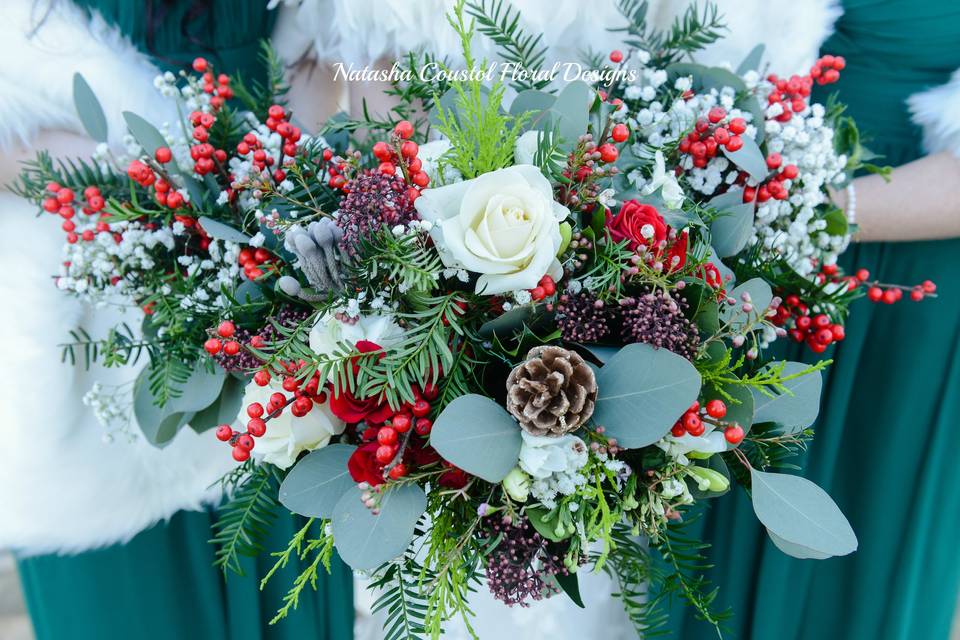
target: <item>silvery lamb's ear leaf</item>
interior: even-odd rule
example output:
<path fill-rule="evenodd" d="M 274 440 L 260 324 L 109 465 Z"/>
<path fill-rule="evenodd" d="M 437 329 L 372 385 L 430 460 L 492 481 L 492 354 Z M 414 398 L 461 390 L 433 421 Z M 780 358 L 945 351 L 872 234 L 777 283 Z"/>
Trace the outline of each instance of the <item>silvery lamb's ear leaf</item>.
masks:
<path fill-rule="evenodd" d="M 377 516 L 361 502 L 361 491 L 355 487 L 347 491 L 337 503 L 331 521 L 334 543 L 341 558 L 354 570 L 370 570 L 401 555 L 406 549 L 413 538 L 416 523 L 426 509 L 426 497 L 422 489 L 414 484 L 402 484 L 388 487 L 380 499 L 379 512 Z"/>
<path fill-rule="evenodd" d="M 341 497 L 356 485 L 348 471 L 347 462 L 357 447 L 345 444 L 332 444 L 308 454 L 295 465 L 281 484 L 279 494 L 280 502 L 292 512 L 308 517 L 331 518 Z"/>
<path fill-rule="evenodd" d="M 739 137 L 742 141 L 742 147 L 736 151 L 728 151 L 726 147 L 722 147 L 722 151 L 727 158 L 741 169 L 745 171 L 754 179 L 758 181 L 764 181 L 769 172 L 765 158 L 756 141 L 745 134 Z"/>
<path fill-rule="evenodd" d="M 101 104 L 85 79 L 80 73 L 75 73 L 73 77 L 73 96 L 74 104 L 82 125 L 89 136 L 98 142 L 105 143 L 108 139 L 108 125 Z"/>
<path fill-rule="evenodd" d="M 653 444 L 668 433 L 671 427 L 698 396 L 701 383 L 700 374 L 688 360 L 666 349 L 658 349 L 646 344 L 638 343 L 625 346 L 602 367 L 597 377 L 598 394 L 593 419 L 595 423 L 604 427 L 606 435 L 617 439 L 619 446 L 627 448 L 639 448 Z"/>
<path fill-rule="evenodd" d="M 204 231 L 211 237 L 217 239 L 242 244 L 248 244 L 251 238 L 247 235 L 236 229 L 228 225 L 213 219 L 206 216 L 200 216 L 199 222 Z"/>
<path fill-rule="evenodd" d="M 444 409 L 434 422 L 430 436 L 430 444 L 442 457 L 466 472 L 493 483 L 500 482 L 516 466 L 519 456 L 522 440 L 520 427 L 514 418 L 502 407 L 490 398 L 475 394 L 470 394 L 457 398 Z"/>
<path fill-rule="evenodd" d="M 753 421 L 757 423 L 766 422 L 773 422 L 783 427 L 785 433 L 792 434 L 808 427 L 816 420 L 819 410 L 822 387 L 822 376 L 820 370 L 799 375 L 811 367 L 807 364 L 796 362 L 786 362 L 782 372 L 783 377 L 798 376 L 787 380 L 782 384 L 790 391 L 787 393 L 767 395 L 754 390 L 753 394 L 755 403 Z"/>
<path fill-rule="evenodd" d="M 805 548 L 819 557 L 846 555 L 856 550 L 858 545 L 857 538 L 845 516 L 826 492 L 814 483 L 799 476 L 771 473 L 751 469 L 751 493 L 754 510 L 761 523 L 780 540 Z"/>
<path fill-rule="evenodd" d="M 767 282 L 759 278 L 754 278 L 739 285 L 729 293 L 729 297 L 735 299 L 735 304 L 721 303 L 720 316 L 722 322 L 729 323 L 733 331 L 739 331 L 747 325 L 766 309 L 771 303 L 773 296 L 770 286 Z M 749 296 L 752 310 L 748 312 L 743 310 L 743 296 L 746 292 Z"/>

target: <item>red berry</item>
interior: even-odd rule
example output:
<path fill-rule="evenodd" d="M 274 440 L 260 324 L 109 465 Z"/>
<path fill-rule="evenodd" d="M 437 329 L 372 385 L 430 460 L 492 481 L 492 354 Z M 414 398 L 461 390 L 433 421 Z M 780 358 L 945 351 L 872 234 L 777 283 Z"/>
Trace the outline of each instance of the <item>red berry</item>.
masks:
<path fill-rule="evenodd" d="M 263 349 L 266 345 L 266 341 L 261 335 L 255 335 L 251 338 L 249 343 L 251 347 L 257 349 Z"/>
<path fill-rule="evenodd" d="M 241 447 L 237 445 L 233 447 L 232 451 L 232 455 L 234 459 L 238 462 L 243 462 L 250 458 L 250 451 Z"/>
<path fill-rule="evenodd" d="M 225 338 L 228 338 L 233 336 L 235 332 L 235 326 L 232 321 L 227 320 L 220 323 L 217 330 L 218 335 Z"/>
<path fill-rule="evenodd" d="M 232 340 L 224 343 L 223 348 L 224 353 L 228 356 L 234 356 L 239 353 L 241 348 L 239 343 Z"/>
<path fill-rule="evenodd" d="M 726 116 L 726 110 L 721 107 L 714 107 L 709 110 L 708 117 L 709 122 L 714 124 L 718 123 L 723 120 Z"/>
<path fill-rule="evenodd" d="M 282 385 L 283 389 L 288 392 L 293 392 L 297 390 L 301 384 L 295 377 L 289 376 L 283 379 Z"/>
<path fill-rule="evenodd" d="M 220 424 L 216 430 L 215 434 L 217 439 L 221 441 L 229 441 L 233 436 L 233 431 L 232 427 L 228 424 Z"/>
<path fill-rule="evenodd" d="M 733 152 L 737 151 L 742 148 L 743 144 L 742 138 L 738 135 L 733 135 L 727 142 L 725 146 L 728 151 Z"/>
<path fill-rule="evenodd" d="M 834 324 L 830 329 L 832 333 L 833 340 L 838 342 L 843 340 L 845 337 L 845 330 L 843 326 L 838 324 Z"/>
<path fill-rule="evenodd" d="M 409 139 L 414 134 L 414 129 L 413 124 L 406 120 L 402 120 L 395 125 L 393 133 L 402 139 Z"/>
<path fill-rule="evenodd" d="M 236 446 L 248 451 L 254 448 L 255 442 L 251 436 L 247 434 L 241 434 L 237 439 Z"/>
<path fill-rule="evenodd" d="M 253 418 L 247 422 L 247 430 L 252 436 L 259 437 L 263 436 L 266 431 L 266 422 L 260 418 Z"/>
<path fill-rule="evenodd" d="M 213 356 L 219 353 L 222 347 L 221 341 L 215 338 L 211 338 L 206 340 L 204 344 L 204 349 Z"/>
<path fill-rule="evenodd" d="M 924 293 L 922 289 L 913 289 L 911 292 L 911 299 L 917 302 L 922 301 L 924 297 Z"/>
<path fill-rule="evenodd" d="M 391 420 L 391 425 L 397 432 L 402 433 L 409 431 L 412 421 L 409 415 L 403 414 L 397 414 Z"/>
<path fill-rule="evenodd" d="M 602 145 L 598 149 L 601 159 L 604 163 L 612 163 L 616 161 L 619 155 L 617 148 L 611 144 L 607 143 Z"/>
<path fill-rule="evenodd" d="M 200 73 L 205 72 L 208 68 L 208 64 L 205 58 L 201 57 L 198 57 L 193 60 L 192 67 L 195 72 Z"/>
<path fill-rule="evenodd" d="M 868 289 L 867 296 L 870 301 L 875 302 L 880 301 L 884 294 L 883 290 L 877 286 L 873 286 Z"/>
<path fill-rule="evenodd" d="M 376 460 L 381 464 L 387 464 L 392 461 L 395 454 L 395 450 L 394 446 L 388 445 L 381 445 L 376 449 L 375 456 Z"/>
<path fill-rule="evenodd" d="M 801 330 L 806 331 L 811 327 L 812 321 L 809 316 L 798 316 L 795 320 L 796 327 Z"/>
<path fill-rule="evenodd" d="M 717 419 L 723 418 L 727 412 L 727 408 L 724 402 L 719 399 L 714 399 L 707 402 L 706 407 L 707 414 L 712 418 Z"/>
<path fill-rule="evenodd" d="M 416 421 L 415 429 L 417 434 L 424 436 L 428 435 L 432 429 L 432 421 L 425 418 L 421 418 Z"/>
<path fill-rule="evenodd" d="M 620 123 L 613 127 L 611 134 L 612 139 L 616 142 L 619 143 L 625 142 L 629 137 L 629 130 L 626 124 Z"/>
<path fill-rule="evenodd" d="M 415 416 L 419 418 L 424 417 L 430 413 L 431 407 L 430 403 L 423 399 L 419 399 L 414 403 L 412 408 L 412 412 Z"/>
<path fill-rule="evenodd" d="M 377 441 L 382 445 L 391 445 L 396 444 L 398 438 L 397 435 L 397 431 L 393 428 L 389 426 L 385 426 L 380 428 L 377 434 Z"/>
<path fill-rule="evenodd" d="M 815 335 L 815 339 L 822 344 L 827 345 L 833 342 L 834 338 L 833 333 L 831 329 L 826 327 L 818 330 Z"/>
<path fill-rule="evenodd" d="M 388 474 L 391 479 L 397 480 L 407 475 L 409 471 L 407 466 L 403 463 L 399 463 L 391 468 Z"/>
<path fill-rule="evenodd" d="M 799 170 L 797 166 L 793 164 L 790 164 L 785 166 L 782 172 L 784 178 L 792 180 L 796 178 L 799 174 Z"/>
<path fill-rule="evenodd" d="M 170 149 L 166 147 L 158 147 L 155 152 L 155 157 L 157 161 L 162 164 L 165 164 L 171 161 L 172 157 L 172 153 Z"/>
<path fill-rule="evenodd" d="M 738 425 L 735 424 L 725 429 L 724 434 L 725 439 L 731 444 L 739 444 L 743 439 L 745 435 L 744 430 Z"/>
<path fill-rule="evenodd" d="M 271 378 L 270 373 L 265 370 L 259 370 L 253 377 L 254 382 L 259 386 L 265 386 L 270 383 Z"/>
<path fill-rule="evenodd" d="M 897 295 L 898 289 L 889 289 L 883 292 L 882 300 L 886 304 L 893 304 L 898 301 L 899 296 Z"/>
<path fill-rule="evenodd" d="M 546 297 L 546 293 L 544 287 L 538 286 L 530 290 L 531 297 L 533 301 L 540 301 Z"/>
<path fill-rule="evenodd" d="M 57 193 L 56 197 L 57 201 L 62 204 L 68 204 L 74 201 L 75 196 L 73 191 L 67 188 L 63 188 Z"/>
<path fill-rule="evenodd" d="M 739 134 L 743 134 L 746 130 L 746 121 L 741 118 L 734 118 L 729 122 L 728 127 L 731 133 L 739 135 Z"/>
<path fill-rule="evenodd" d="M 671 434 L 675 437 L 681 437 L 685 435 L 686 431 L 683 426 L 678 422 L 673 425 L 671 430 Z"/>
<path fill-rule="evenodd" d="M 411 180 L 416 186 L 423 188 L 428 186 L 430 179 L 427 173 L 422 171 L 418 171 L 412 174 Z"/>
<path fill-rule="evenodd" d="M 778 168 L 782 163 L 782 156 L 778 153 L 770 153 L 766 159 L 766 163 L 769 169 L 774 170 Z"/>
<path fill-rule="evenodd" d="M 401 148 L 401 155 L 403 158 L 410 159 L 414 158 L 418 155 L 419 148 L 417 144 L 411 140 L 407 140 L 402 143 Z"/>
<path fill-rule="evenodd" d="M 619 50 L 614 50 L 610 52 L 609 57 L 610 61 L 618 65 L 623 59 L 623 53 Z"/>
<path fill-rule="evenodd" d="M 937 288 L 935 283 L 930 280 L 925 280 L 921 285 L 924 292 L 929 293 L 935 293 Z"/>
<path fill-rule="evenodd" d="M 396 171 L 396 166 L 391 162 L 381 162 L 378 168 L 378 171 L 386 175 L 395 175 Z"/>
<path fill-rule="evenodd" d="M 701 434 L 703 430 L 702 421 L 697 413 L 689 412 L 684 414 L 682 421 L 684 428 L 693 435 L 699 435 L 698 430 Z"/>
<path fill-rule="evenodd" d="M 812 320 L 815 327 L 820 328 L 828 327 L 831 323 L 829 317 L 824 314 L 819 314 L 814 316 Z"/>

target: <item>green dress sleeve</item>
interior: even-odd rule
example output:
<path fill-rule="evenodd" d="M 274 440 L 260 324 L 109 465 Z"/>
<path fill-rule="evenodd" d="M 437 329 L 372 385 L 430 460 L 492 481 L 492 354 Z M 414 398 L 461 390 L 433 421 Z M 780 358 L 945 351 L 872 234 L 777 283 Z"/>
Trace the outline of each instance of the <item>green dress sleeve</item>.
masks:
<path fill-rule="evenodd" d="M 244 562 L 246 576 L 226 575 L 213 566 L 215 547 L 209 543 L 216 514 L 208 512 L 180 512 L 171 519 L 137 535 L 129 543 L 70 556 L 50 555 L 21 559 L 18 563 L 25 599 L 38 640 L 351 640 L 353 636 L 352 572 L 336 558 L 330 576 L 321 570 L 316 592 L 308 588 L 302 593 L 298 609 L 274 626 L 268 624 L 283 603 L 283 597 L 305 564 L 295 560 L 275 575 L 262 592 L 258 585 L 275 560 L 266 552 L 284 549 L 291 536 L 304 524 L 281 508 L 264 544 L 264 555 Z M 274 12 L 266 11 L 266 0 L 196 2 L 174 1 L 77 0 L 87 12 L 98 12 L 164 69 L 180 70 L 200 54 L 214 62 L 218 71 L 254 79 L 265 76 L 258 52 L 274 23 Z M 150 24 L 157 25 L 152 35 L 147 35 Z"/>

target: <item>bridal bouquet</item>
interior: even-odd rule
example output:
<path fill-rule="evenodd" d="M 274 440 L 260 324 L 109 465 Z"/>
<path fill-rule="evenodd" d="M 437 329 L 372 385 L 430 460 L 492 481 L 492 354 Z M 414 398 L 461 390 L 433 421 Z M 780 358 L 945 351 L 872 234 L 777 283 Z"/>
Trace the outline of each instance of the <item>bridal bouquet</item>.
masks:
<path fill-rule="evenodd" d="M 62 221 L 67 241 L 57 287 L 95 303 L 140 307 L 143 327 L 119 326 L 102 340 L 79 333 L 65 351 L 112 364 L 149 359 L 134 387 L 132 413 L 146 439 L 163 446 L 183 427 L 209 433 L 230 447 L 239 467 L 223 481 L 229 495 L 214 541 L 220 566 L 239 571 L 238 556 L 257 553 L 278 504 L 310 519 L 277 557 L 277 568 L 297 559 L 306 563 L 277 617 L 284 617 L 335 550 L 347 564 L 372 576 L 389 638 L 436 636 L 451 616 L 469 617 L 469 592 L 483 587 L 511 606 L 557 595 L 581 603 L 577 575 L 588 570 L 609 572 L 639 633 L 658 627 L 668 598 L 683 597 L 714 625 L 724 616 L 711 607 L 714 594 L 699 573 L 701 545 L 684 532 L 690 506 L 742 485 L 775 546 L 798 558 L 825 558 L 854 552 L 858 539 L 827 493 L 802 477 L 776 472 L 812 435 L 825 365 L 770 359 L 768 345 L 791 338 L 818 353 L 843 337 L 847 304 L 858 295 L 895 303 L 904 287 L 871 283 L 867 271 L 845 276 L 835 264 L 852 231 L 828 196 L 870 159 L 841 105 L 811 103 L 811 87 L 836 81 L 845 61 L 825 55 L 805 76 L 762 75 L 759 48 L 735 71 L 679 61 L 721 35 L 716 12 L 692 9 L 664 34 L 644 28 L 643 3 L 624 2 L 629 50 L 593 60 L 597 81 L 561 83 L 531 71 L 545 55 L 507 7 L 459 2 L 448 19 L 462 40 L 466 70 L 486 68 L 470 48 L 476 32 L 491 38 L 514 67 L 508 82 L 480 74 L 417 76 L 415 68 L 448 64 L 414 52 L 404 62 L 411 72 L 391 84 L 397 106 L 386 118 L 333 119 L 321 138 L 307 135 L 291 123 L 277 66 L 265 86 L 245 87 L 196 60 L 193 73 L 158 78 L 160 92 L 180 105 L 181 121 L 159 129 L 129 112 L 129 159 L 102 152 L 91 162 L 56 166 L 43 154 L 24 171 L 19 190 Z M 105 140 L 102 110 L 80 77 L 74 80 L 78 109 L 92 136 Z M 91 403 L 109 421 L 130 415 L 101 392 Z M 930 282 L 908 289 L 915 300 L 934 294 Z"/>

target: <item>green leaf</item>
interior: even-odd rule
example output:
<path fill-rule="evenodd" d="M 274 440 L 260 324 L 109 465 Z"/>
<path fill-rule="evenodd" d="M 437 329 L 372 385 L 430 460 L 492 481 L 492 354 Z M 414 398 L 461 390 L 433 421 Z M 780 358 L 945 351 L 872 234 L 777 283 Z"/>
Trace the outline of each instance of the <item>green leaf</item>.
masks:
<path fill-rule="evenodd" d="M 560 542 L 572 536 L 576 530 L 564 531 L 563 535 L 557 535 L 557 529 L 560 518 L 560 513 L 558 509 L 550 510 L 543 506 L 529 507 L 525 510 L 525 514 L 531 524 L 538 533 L 545 538 L 554 542 Z"/>
<path fill-rule="evenodd" d="M 826 224 L 825 232 L 830 235 L 837 236 L 843 236 L 847 234 L 849 229 L 849 223 L 845 214 L 840 208 L 832 208 L 826 213 L 824 217 Z"/>
<path fill-rule="evenodd" d="M 490 398 L 475 394 L 470 394 L 457 398 L 444 409 L 434 422 L 430 437 L 430 443 L 443 458 L 467 472 L 493 483 L 499 482 L 517 465 L 522 441 L 520 428 L 515 419 L 502 407 Z"/>
<path fill-rule="evenodd" d="M 744 93 L 746 89 L 743 79 L 729 70 L 719 67 L 710 67 L 694 63 L 675 63 L 668 66 L 666 70 L 671 80 L 684 76 L 691 76 L 693 80 L 693 89 L 697 92 L 714 89 L 720 90 L 724 87 L 733 87 L 737 93 Z"/>
<path fill-rule="evenodd" d="M 198 411 L 190 421 L 190 426 L 195 432 L 201 433 L 220 424 L 230 424 L 236 420 L 240 412 L 247 381 L 231 375 L 225 377 L 224 384 L 219 397 L 205 409 Z"/>
<path fill-rule="evenodd" d="M 590 86 L 581 81 L 574 81 L 565 86 L 558 96 L 551 109 L 557 115 L 556 122 L 559 129 L 559 133 L 564 142 L 563 147 L 568 150 L 574 147 L 578 138 L 586 132 L 589 119 L 589 111 L 596 94 Z"/>
<path fill-rule="evenodd" d="M 207 408 L 217 399 L 223 386 L 225 375 L 224 371 L 218 367 L 214 373 L 207 372 L 202 362 L 198 362 L 185 382 L 170 383 L 178 394 L 172 397 L 161 407 L 157 406 L 148 381 L 149 368 L 142 371 L 135 384 L 134 393 L 134 415 L 144 435 L 151 444 L 162 446 L 172 440 L 179 430 L 193 418 L 195 413 Z"/>
<path fill-rule="evenodd" d="M 523 305 L 514 307 L 505 313 L 493 319 L 482 324 L 479 330 L 479 335 L 484 338 L 489 338 L 497 335 L 503 338 L 507 338 L 515 331 L 520 329 L 529 319 L 533 315 L 534 307 L 530 305 Z"/>
<path fill-rule="evenodd" d="M 538 90 L 530 89 L 518 93 L 511 104 L 509 111 L 511 115 L 518 117 L 526 113 L 533 114 L 523 124 L 523 131 L 535 129 L 544 130 L 549 123 L 551 118 L 550 110 L 557 100 L 556 96 Z"/>
<path fill-rule="evenodd" d="M 758 70 L 765 50 L 765 45 L 761 42 L 751 50 L 736 69 L 736 74 L 739 78 L 749 71 L 754 71 Z"/>
<path fill-rule="evenodd" d="M 344 444 L 331 444 L 321 449 L 311 452 L 296 464 L 281 484 L 279 495 L 280 502 L 292 512 L 308 517 L 331 518 L 340 499 L 348 490 L 356 485 L 349 473 L 347 462 L 357 447 Z"/>
<path fill-rule="evenodd" d="M 765 158 L 757 143 L 753 139 L 746 135 L 739 136 L 743 143 L 742 147 L 736 151 L 729 151 L 723 146 L 722 151 L 728 159 L 750 175 L 754 179 L 758 181 L 764 181 L 769 172 Z"/>
<path fill-rule="evenodd" d="M 735 305 L 722 304 L 720 310 L 720 317 L 723 322 L 729 323 L 733 331 L 738 331 L 744 328 L 770 305 L 773 295 L 769 284 L 760 278 L 754 278 L 734 288 L 728 295 L 737 301 Z M 748 292 L 753 310 L 748 313 L 742 310 L 743 304 L 742 295 Z"/>
<path fill-rule="evenodd" d="M 742 189 L 737 189 L 716 197 L 710 201 L 709 205 L 720 211 L 720 215 L 714 219 L 710 228 L 712 245 L 720 257 L 729 257 L 737 254 L 745 247 L 753 230 L 754 214 L 754 202 L 742 203 Z"/>
<path fill-rule="evenodd" d="M 731 269 L 725 265 L 717 254 L 715 249 L 711 245 L 708 261 L 717 267 L 722 279 L 724 288 L 728 289 L 734 285 L 736 281 L 735 275 Z"/>
<path fill-rule="evenodd" d="M 371 570 L 401 555 L 406 549 L 413 537 L 415 524 L 426 509 L 426 497 L 422 489 L 414 484 L 387 486 L 380 499 L 379 514 L 375 515 L 361 502 L 361 491 L 355 487 L 342 496 L 335 507 L 331 523 L 335 544 L 341 558 L 354 570 Z"/>
<path fill-rule="evenodd" d="M 804 478 L 797 476 L 764 472 L 751 468 L 752 501 L 757 517 L 766 528 L 782 540 L 828 556 L 840 556 L 849 554 L 856 550 L 858 545 L 857 538 L 845 516 L 826 492 L 815 484 Z"/>
<path fill-rule="evenodd" d="M 585 608 L 579 589 L 578 573 L 569 573 L 567 574 L 554 574 L 554 579 L 561 588 L 579 608 Z"/>
<path fill-rule="evenodd" d="M 784 553 L 793 557 L 801 559 L 825 559 L 831 557 L 831 555 L 813 550 L 798 544 L 792 543 L 784 539 L 767 529 L 767 533 L 774 545 Z"/>
<path fill-rule="evenodd" d="M 617 439 L 620 447 L 639 448 L 653 444 L 665 435 L 676 421 L 698 396 L 701 383 L 700 374 L 688 360 L 666 349 L 658 349 L 646 344 L 638 343 L 625 346 L 600 369 L 597 382 L 599 388 L 593 419 L 596 424 L 604 426 L 606 435 Z"/>
<path fill-rule="evenodd" d="M 104 143 L 108 141 L 108 125 L 101 104 L 85 79 L 80 73 L 75 73 L 73 77 L 73 96 L 74 104 L 81 122 L 88 135 L 96 141 Z"/>
<path fill-rule="evenodd" d="M 166 141 L 161 133 L 150 123 L 140 116 L 132 112 L 124 111 L 122 114 L 125 121 L 130 132 L 147 154 L 152 156 L 158 148 L 167 146 Z"/>
<path fill-rule="evenodd" d="M 205 216 L 200 216 L 199 222 L 204 231 L 211 237 L 221 240 L 242 244 L 248 244 L 251 238 L 244 233 L 228 225 Z"/>
<path fill-rule="evenodd" d="M 772 397 L 755 390 L 753 393 L 755 401 L 753 420 L 755 423 L 772 422 L 782 426 L 786 433 L 794 433 L 810 426 L 817 418 L 819 411 L 822 386 L 822 376 L 820 371 L 814 371 L 786 381 L 782 384 L 790 393 L 776 394 Z M 782 372 L 783 377 L 797 374 L 808 369 L 809 365 L 797 362 L 786 362 Z"/>

